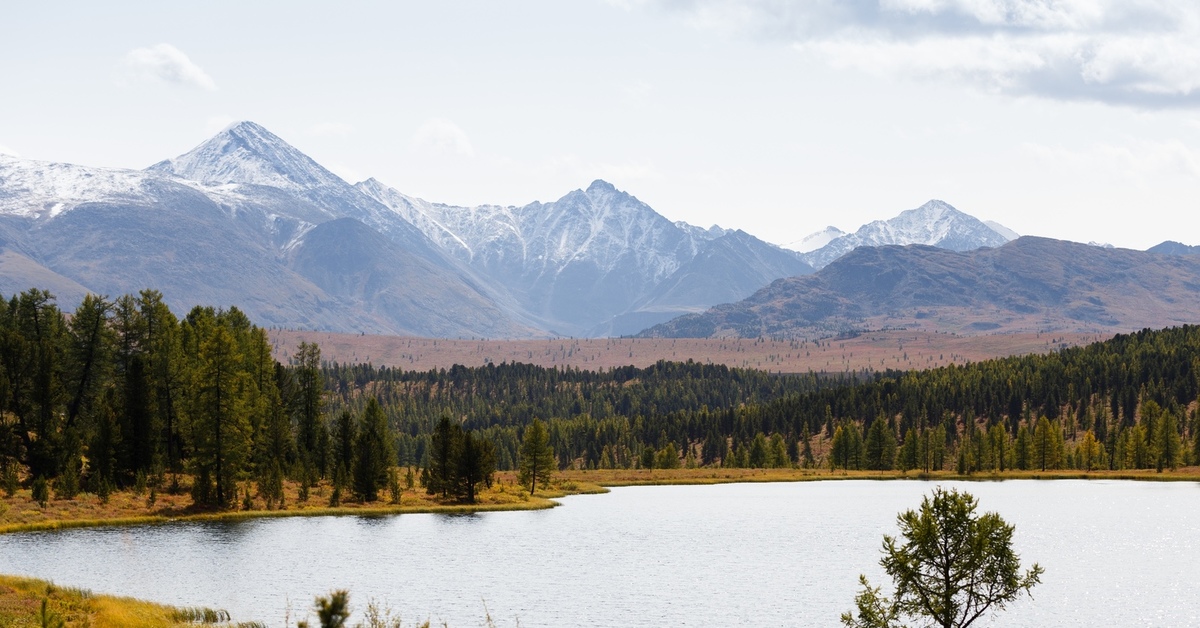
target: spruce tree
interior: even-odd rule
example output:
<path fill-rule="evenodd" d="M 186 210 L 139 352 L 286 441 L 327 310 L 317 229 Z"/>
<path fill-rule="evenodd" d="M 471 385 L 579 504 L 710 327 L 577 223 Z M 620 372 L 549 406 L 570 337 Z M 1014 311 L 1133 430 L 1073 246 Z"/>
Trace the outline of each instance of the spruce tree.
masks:
<path fill-rule="evenodd" d="M 395 464 L 395 453 L 386 417 L 377 400 L 373 396 L 368 402 L 362 417 L 355 442 L 354 471 L 354 487 L 356 496 L 363 502 L 372 502 L 378 500 L 378 492 L 387 485 L 389 471 Z"/>

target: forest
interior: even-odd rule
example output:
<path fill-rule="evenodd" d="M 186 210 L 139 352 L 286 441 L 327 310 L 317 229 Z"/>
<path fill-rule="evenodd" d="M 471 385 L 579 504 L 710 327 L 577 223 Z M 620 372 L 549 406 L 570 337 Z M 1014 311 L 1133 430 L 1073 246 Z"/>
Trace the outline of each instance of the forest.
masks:
<path fill-rule="evenodd" d="M 494 470 L 520 469 L 533 491 L 552 469 L 722 467 L 800 467 L 969 473 L 1020 470 L 1170 469 L 1200 463 L 1197 399 L 1200 394 L 1200 326 L 1123 334 L 1091 346 L 922 371 L 779 375 L 688 361 L 594 371 L 506 364 L 421 371 L 322 362 L 319 346 L 303 344 L 287 365 L 276 362 L 268 335 L 236 308 L 195 307 L 179 319 L 152 289 L 110 300 L 90 294 L 70 316 L 62 312 L 49 292 L 33 289 L 0 301 L 0 484 L 10 495 L 19 484 L 60 498 L 84 491 L 100 494 L 135 485 L 190 491 L 198 508 L 232 508 L 250 482 L 267 505 L 283 500 L 283 481 L 299 482 L 302 492 L 322 480 L 360 501 L 375 501 L 386 487 L 395 493 L 400 474 L 446 500 L 473 501 L 477 489 L 490 485 Z"/>

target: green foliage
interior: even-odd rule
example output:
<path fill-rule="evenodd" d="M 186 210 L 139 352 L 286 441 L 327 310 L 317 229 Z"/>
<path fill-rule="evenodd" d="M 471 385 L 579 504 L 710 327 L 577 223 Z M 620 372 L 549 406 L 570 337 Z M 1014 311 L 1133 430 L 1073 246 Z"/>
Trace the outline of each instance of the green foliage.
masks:
<path fill-rule="evenodd" d="M 392 446 L 392 440 L 383 411 L 375 399 L 370 399 L 361 420 L 354 443 L 354 455 L 353 459 L 355 496 L 361 501 L 372 502 L 378 500 L 378 491 L 387 485 L 389 471 L 395 463 L 395 456 Z"/>
<path fill-rule="evenodd" d="M 337 590 L 324 597 L 318 597 L 315 602 L 314 607 L 322 628 L 343 628 L 350 616 L 349 601 L 349 593 L 345 590 Z"/>
<path fill-rule="evenodd" d="M 3 464 L 0 468 L 0 486 L 4 491 L 7 497 L 12 498 L 18 489 L 19 483 L 18 466 L 16 462 L 8 461 Z"/>
<path fill-rule="evenodd" d="M 868 430 L 864 448 L 864 463 L 866 468 L 872 470 L 889 470 L 893 468 L 896 456 L 897 444 L 895 435 L 885 419 L 881 417 L 874 420 Z"/>
<path fill-rule="evenodd" d="M 919 511 L 910 510 L 897 516 L 902 542 L 891 536 L 884 536 L 882 565 L 895 584 L 895 598 L 888 601 L 860 575 L 863 590 L 856 598 L 857 613 L 844 613 L 841 618 L 843 625 L 853 628 L 881 628 L 900 626 L 903 617 L 927 625 L 949 628 L 965 628 L 993 611 L 1001 610 L 1039 583 L 1043 570 L 1036 564 L 1022 574 L 1019 559 L 1012 547 L 1013 528 L 994 512 L 976 516 L 977 500 L 970 494 L 938 488 L 922 501 Z"/>
<path fill-rule="evenodd" d="M 539 419 L 534 419 L 532 423 L 527 427 L 521 444 L 519 479 L 520 483 L 529 487 L 530 495 L 534 494 L 537 486 L 548 487 L 553 473 L 556 469 L 555 457 L 549 441 L 549 436 L 544 424 Z M 653 450 L 651 455 L 653 459 Z"/>
<path fill-rule="evenodd" d="M 50 497 L 49 484 L 43 476 L 36 476 L 33 481 L 31 487 L 31 498 L 43 508 L 47 507 Z"/>

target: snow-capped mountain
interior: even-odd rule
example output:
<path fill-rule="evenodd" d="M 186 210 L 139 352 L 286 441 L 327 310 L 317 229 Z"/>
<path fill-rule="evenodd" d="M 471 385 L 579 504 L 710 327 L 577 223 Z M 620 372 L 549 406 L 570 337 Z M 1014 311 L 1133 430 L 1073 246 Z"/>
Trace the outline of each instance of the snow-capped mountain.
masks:
<path fill-rule="evenodd" d="M 402 194 L 372 179 L 355 187 L 397 212 L 449 253 L 509 290 L 532 315 L 544 320 L 547 327 L 563 333 L 593 335 L 639 331 L 615 320 L 662 321 L 680 312 L 706 307 L 738 294 L 738 299 L 773 279 L 812 271 L 794 255 L 742 233 L 746 245 L 759 253 L 724 260 L 740 270 L 689 292 L 690 297 L 668 305 L 650 298 L 658 287 L 730 233 L 717 226 L 706 229 L 669 221 L 641 201 L 603 181 L 595 181 L 585 190 L 576 190 L 556 201 L 515 207 L 494 206 L 460 207 L 431 203 Z"/>
<path fill-rule="evenodd" d="M 308 191 L 316 188 L 347 186 L 345 182 L 306 155 L 260 125 L 248 120 L 233 124 L 185 154 L 152 165 L 146 170 L 170 173 L 184 179 L 210 184 L 239 183 L 265 186 L 294 191 Z"/>
<path fill-rule="evenodd" d="M 221 306 L 238 305 L 262 324 L 346 331 L 358 330 L 440 336 L 506 336 L 538 333 L 517 311 L 396 213 L 367 197 L 258 125 L 240 122 L 189 153 L 141 171 L 98 168 L 1 158 L 0 172 L 0 288 L 12 292 L 34 286 L 51 288 L 68 308 L 86 291 L 115 295 L 150 287 L 161 290 L 169 303 L 178 309 L 198 303 Z M 175 173 L 175 166 L 194 177 L 188 180 Z M 341 220 L 340 230 L 321 228 Z"/>
<path fill-rule="evenodd" d="M 805 255 L 804 259 L 815 268 L 819 269 L 858 247 L 869 246 L 923 244 L 956 251 L 966 251 L 984 247 L 996 247 L 1004 244 L 1011 239 L 979 220 L 956 209 L 947 203 L 939 200 L 931 200 L 918 208 L 902 212 L 891 220 L 870 222 L 853 233 L 837 237 L 825 245 Z"/>
<path fill-rule="evenodd" d="M 813 233 L 799 240 L 782 245 L 783 248 L 802 253 L 809 253 L 825 246 L 835 239 L 847 235 L 844 231 L 833 226 L 829 226 L 819 231 Z"/>
<path fill-rule="evenodd" d="M 259 124 L 240 121 L 186 153 L 139 171 L 36 162 L 0 155 L 0 292 L 9 293 L 35 286 L 52 289 L 68 309 L 87 291 L 115 295 L 149 287 L 161 290 L 177 310 L 194 304 L 237 305 L 263 325 L 445 336 L 517 337 L 549 333 L 584 334 L 631 333 L 679 313 L 746 296 L 773 279 L 812 271 L 795 255 L 740 232 L 671 222 L 637 199 L 600 180 L 553 202 L 514 207 L 452 207 L 407 196 L 372 179 L 352 186 Z"/>
<path fill-rule="evenodd" d="M 1010 241 L 1014 240 L 1020 237 L 1020 234 L 996 221 L 992 220 L 983 220 L 984 224 L 1005 238 Z"/>

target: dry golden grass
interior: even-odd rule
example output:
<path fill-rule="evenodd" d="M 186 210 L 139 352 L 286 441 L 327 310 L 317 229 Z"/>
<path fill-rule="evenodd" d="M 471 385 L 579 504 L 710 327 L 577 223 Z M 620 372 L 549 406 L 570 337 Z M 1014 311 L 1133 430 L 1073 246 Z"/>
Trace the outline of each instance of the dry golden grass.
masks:
<path fill-rule="evenodd" d="M 456 364 L 471 366 L 517 362 L 545 366 L 598 370 L 631 365 L 645 368 L 659 360 L 700 362 L 786 373 L 859 371 L 865 369 L 923 369 L 995 358 L 1045 352 L 1107 339 L 1109 335 L 1089 333 L 1021 333 L 965 336 L 927 331 L 882 331 L 865 333 L 853 338 L 812 341 L 784 341 L 748 339 L 591 339 L 459 340 L 393 336 L 376 336 L 300 331 L 276 330 L 270 332 L 276 358 L 286 363 L 301 341 L 319 344 L 323 359 L 343 363 L 366 363 L 420 371 L 450 367 Z"/>
<path fill-rule="evenodd" d="M 595 484 L 563 482 L 548 491 L 539 489 L 533 496 L 517 485 L 514 472 L 500 472 L 492 488 L 479 493 L 476 504 L 465 504 L 438 499 L 419 488 L 404 491 L 399 504 L 390 503 L 387 493 L 381 493 L 379 501 L 359 504 L 348 496 L 336 506 L 329 505 L 332 489 L 325 481 L 311 489 L 307 500 L 301 502 L 299 484 L 285 481 L 285 504 L 283 508 L 267 509 L 264 500 L 254 497 L 251 510 L 206 511 L 192 507 L 186 478 L 182 478 L 182 490 L 179 494 L 158 493 L 153 505 L 149 503 L 148 495 L 125 491 L 113 493 L 106 504 L 93 494 L 80 494 L 72 499 L 51 499 L 44 508 L 32 500 L 29 489 L 21 489 L 12 497 L 0 497 L 0 534 L 28 531 L 111 525 L 149 524 L 185 520 L 227 520 L 268 517 L 340 515 L 371 515 L 417 513 L 444 513 L 542 509 L 557 506 L 548 498 L 570 494 L 605 491 Z"/>
<path fill-rule="evenodd" d="M 391 504 L 384 494 L 378 502 L 360 503 L 347 499 L 335 507 L 329 505 L 330 488 L 326 483 L 311 489 L 308 501 L 300 502 L 296 483 L 286 483 L 286 507 L 268 510 L 261 499 L 254 499 L 251 510 L 205 511 L 191 508 L 188 495 L 162 495 L 153 507 L 146 505 L 146 498 L 129 492 L 114 493 L 105 505 L 94 495 L 82 494 L 71 500 L 51 500 L 44 510 L 29 498 L 29 490 L 20 490 L 13 498 L 0 498 L 0 534 L 77 527 L 148 524 L 188 520 L 231 520 L 274 517 L 349 515 L 381 515 L 415 513 L 453 513 L 545 509 L 559 505 L 552 499 L 568 495 L 604 493 L 607 486 L 709 484 L 745 482 L 783 482 L 856 479 L 889 480 L 1107 479 L 1200 482 L 1200 466 L 1158 473 L 1153 470 L 1093 471 L 1068 470 L 983 472 L 963 476 L 946 470 L 930 473 L 890 471 L 854 471 L 792 468 L 770 469 L 730 469 L 720 468 L 573 470 L 558 472 L 550 489 L 539 488 L 532 497 L 525 488 L 516 485 L 515 472 L 499 472 L 492 488 L 481 492 L 475 505 L 437 499 L 418 488 L 405 491 L 399 504 Z"/>
<path fill-rule="evenodd" d="M 849 480 L 954 480 L 977 481 L 1031 479 L 1117 479 L 1151 481 L 1200 481 L 1200 467 L 1185 467 L 1175 470 L 1158 473 L 1153 470 L 1107 471 L 1092 471 L 1070 470 L 985 472 L 963 475 L 948 471 L 936 471 L 931 473 L 890 471 L 856 471 L 791 468 L 769 469 L 728 469 L 722 468 L 662 469 L 571 470 L 560 472 L 557 477 L 558 481 L 607 487 L 654 485 L 714 484 L 748 482 L 783 482 Z"/>
<path fill-rule="evenodd" d="M 61 620 L 65 626 L 87 626 L 93 628 L 163 628 L 197 625 L 184 619 L 189 616 L 186 610 L 129 598 L 93 594 L 85 590 L 58 587 L 49 582 L 28 578 L 0 575 L 0 626 L 16 628 L 43 626 L 43 600 L 46 606 L 46 619 L 50 619 L 49 625 L 56 625 L 53 619 Z M 215 611 L 208 612 L 216 616 Z"/>

